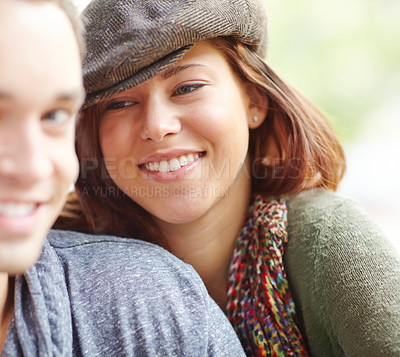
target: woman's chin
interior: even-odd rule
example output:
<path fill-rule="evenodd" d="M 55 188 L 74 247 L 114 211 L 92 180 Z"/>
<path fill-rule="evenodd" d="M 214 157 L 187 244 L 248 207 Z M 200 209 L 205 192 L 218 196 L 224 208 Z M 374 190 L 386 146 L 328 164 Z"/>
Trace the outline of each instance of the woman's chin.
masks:
<path fill-rule="evenodd" d="M 207 207 L 203 207 L 199 205 L 192 203 L 179 208 L 175 206 L 170 208 L 161 210 L 157 212 L 150 212 L 157 221 L 163 222 L 169 224 L 180 225 L 189 224 L 198 220 L 206 214 L 208 210 Z"/>
<path fill-rule="evenodd" d="M 155 216 L 156 220 L 169 224 L 178 225 L 190 224 L 190 223 L 194 222 L 204 215 L 202 213 L 192 212 L 184 212 L 186 213 L 178 214 L 164 214 L 157 216 Z"/>
<path fill-rule="evenodd" d="M 196 221 L 207 215 L 208 212 L 211 212 L 216 204 L 224 195 L 218 196 L 208 195 L 204 195 L 194 192 L 191 196 L 191 194 L 180 195 L 172 194 L 167 195 L 161 199 L 159 198 L 150 198 L 141 202 L 135 201 L 140 205 L 158 221 L 171 224 L 188 224 Z"/>

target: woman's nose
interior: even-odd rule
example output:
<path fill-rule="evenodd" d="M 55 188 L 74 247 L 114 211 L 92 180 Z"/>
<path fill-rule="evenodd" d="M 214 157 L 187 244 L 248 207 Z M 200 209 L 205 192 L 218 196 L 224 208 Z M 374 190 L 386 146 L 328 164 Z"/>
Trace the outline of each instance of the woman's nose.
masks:
<path fill-rule="evenodd" d="M 148 100 L 144 106 L 143 111 L 141 138 L 144 140 L 151 140 L 155 142 L 161 142 L 166 137 L 180 132 L 181 128 L 181 122 L 178 115 L 178 112 L 173 104 L 164 99 L 158 97 Z"/>

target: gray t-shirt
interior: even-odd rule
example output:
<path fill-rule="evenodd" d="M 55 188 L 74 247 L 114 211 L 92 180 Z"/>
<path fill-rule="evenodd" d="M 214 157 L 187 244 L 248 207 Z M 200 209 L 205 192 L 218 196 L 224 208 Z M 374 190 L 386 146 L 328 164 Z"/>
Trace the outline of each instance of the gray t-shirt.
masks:
<path fill-rule="evenodd" d="M 240 343 L 224 314 L 209 296 L 203 283 L 193 268 L 158 246 L 137 240 L 105 236 L 95 236 L 65 231 L 51 231 L 38 263 L 23 276 L 17 277 L 14 315 L 9 330 L 2 356 L 119 356 L 245 356 Z"/>

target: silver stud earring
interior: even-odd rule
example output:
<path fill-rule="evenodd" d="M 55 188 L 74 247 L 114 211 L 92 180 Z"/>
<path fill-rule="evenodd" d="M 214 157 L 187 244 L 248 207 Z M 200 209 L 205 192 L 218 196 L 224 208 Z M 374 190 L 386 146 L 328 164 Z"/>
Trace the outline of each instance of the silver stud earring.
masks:
<path fill-rule="evenodd" d="M 258 116 L 254 116 L 252 119 L 252 120 L 254 123 L 258 122 Z"/>

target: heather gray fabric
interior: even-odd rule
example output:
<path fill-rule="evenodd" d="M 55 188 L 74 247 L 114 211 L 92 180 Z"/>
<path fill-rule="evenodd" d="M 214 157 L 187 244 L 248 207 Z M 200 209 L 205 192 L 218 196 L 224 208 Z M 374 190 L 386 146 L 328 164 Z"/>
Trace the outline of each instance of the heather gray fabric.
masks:
<path fill-rule="evenodd" d="M 320 190 L 314 190 L 302 193 L 289 201 L 288 220 L 288 246 L 284 259 L 285 266 L 301 329 L 312 356 L 320 357 L 341 356 L 368 357 L 400 356 L 400 258 L 394 249 L 358 203 L 331 192 Z"/>
<path fill-rule="evenodd" d="M 39 261 L 24 277 L 19 277 L 16 289 L 16 307 L 2 356 L 71 356 L 142 356 L 245 356 L 240 343 L 226 317 L 209 296 L 200 278 L 189 265 L 182 262 L 158 246 L 134 240 L 105 236 L 93 236 L 67 231 L 51 231 Z"/>
<path fill-rule="evenodd" d="M 63 270 L 55 251 L 46 240 L 41 255 L 36 265 L 26 272 L 25 276 L 17 276 L 15 285 L 14 313 L 11 321 L 5 346 L 1 357 L 28 356 L 70 356 L 72 352 L 72 329 L 69 298 Z"/>
<path fill-rule="evenodd" d="M 261 0 L 93 0 L 84 11 L 82 16 L 86 34 L 87 51 L 83 66 L 85 88 L 87 95 L 83 109 L 109 97 L 133 87 L 147 80 L 181 58 L 191 45 L 201 40 L 222 36 L 237 36 L 262 56 L 265 54 L 267 36 L 265 11 Z"/>

